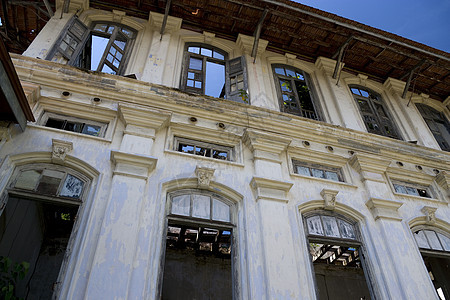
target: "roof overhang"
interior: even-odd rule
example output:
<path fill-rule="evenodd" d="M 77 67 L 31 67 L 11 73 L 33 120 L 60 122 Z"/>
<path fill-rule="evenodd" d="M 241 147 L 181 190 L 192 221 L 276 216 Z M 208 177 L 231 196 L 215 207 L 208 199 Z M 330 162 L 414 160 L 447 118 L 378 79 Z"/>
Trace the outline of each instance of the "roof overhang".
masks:
<path fill-rule="evenodd" d="M 0 39 L 0 121 L 10 121 L 18 124 L 23 131 L 26 126 L 27 121 L 35 121 L 30 107 L 10 57 L 7 51 L 2 39 Z"/>

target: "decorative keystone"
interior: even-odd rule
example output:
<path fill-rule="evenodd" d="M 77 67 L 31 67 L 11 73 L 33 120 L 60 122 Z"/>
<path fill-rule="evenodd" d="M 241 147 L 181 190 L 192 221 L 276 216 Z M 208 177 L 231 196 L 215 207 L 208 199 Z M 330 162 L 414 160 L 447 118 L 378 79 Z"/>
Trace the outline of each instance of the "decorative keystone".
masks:
<path fill-rule="evenodd" d="M 325 202 L 324 207 L 324 209 L 329 210 L 333 210 L 335 209 L 336 201 L 336 197 L 339 192 L 339 191 L 332 190 L 328 189 L 323 189 L 320 193 L 323 198 Z"/>
<path fill-rule="evenodd" d="M 425 206 L 420 210 L 425 214 L 426 218 L 426 224 L 431 225 L 432 225 L 436 222 L 436 218 L 435 213 L 437 209 L 438 208 L 427 206 Z"/>
<path fill-rule="evenodd" d="M 401 221 L 402 219 L 398 213 L 398 209 L 404 204 L 396 201 L 380 199 L 376 198 L 370 198 L 366 203 L 366 205 L 370 210 L 375 220 L 382 219 L 388 219 L 392 220 Z"/>
<path fill-rule="evenodd" d="M 201 167 L 197 166 L 195 170 L 195 174 L 197 175 L 198 181 L 198 187 L 201 188 L 206 188 L 210 186 L 210 183 L 213 177 L 213 175 L 215 171 L 215 169 L 211 168 Z"/>
<path fill-rule="evenodd" d="M 56 139 L 52 139 L 52 162 L 58 164 L 64 164 L 65 158 L 68 153 L 73 150 L 73 146 L 72 142 L 69 142 L 61 140 Z"/>

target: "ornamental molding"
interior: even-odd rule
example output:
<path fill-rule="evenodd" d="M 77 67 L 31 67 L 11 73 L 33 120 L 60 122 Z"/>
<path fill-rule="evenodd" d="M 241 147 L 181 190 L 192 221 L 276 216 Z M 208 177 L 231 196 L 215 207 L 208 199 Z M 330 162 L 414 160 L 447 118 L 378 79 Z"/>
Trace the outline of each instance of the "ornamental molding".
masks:
<path fill-rule="evenodd" d="M 371 212 L 375 220 L 382 219 L 386 219 L 398 221 L 402 220 L 397 210 L 403 205 L 403 203 L 395 201 L 376 198 L 371 198 L 365 203 Z"/>
<path fill-rule="evenodd" d="M 329 58 L 323 57 L 318 57 L 315 62 L 315 66 L 327 75 L 332 76 L 332 75 L 334 72 L 334 71 L 337 61 Z M 343 68 L 343 63 L 341 63 L 341 64 Z"/>
<path fill-rule="evenodd" d="M 447 191 L 450 191 L 450 173 L 446 171 L 441 171 L 435 178 L 436 183 L 440 186 Z"/>
<path fill-rule="evenodd" d="M 119 104 L 119 115 L 122 120 L 127 126 L 132 125 L 152 129 L 156 131 L 160 130 L 162 128 L 168 124 L 171 118 L 171 113 L 163 111 L 151 109 L 145 109 L 141 107 L 135 107 Z"/>
<path fill-rule="evenodd" d="M 110 160 L 115 164 L 115 168 L 113 172 L 114 175 L 119 175 L 132 177 L 140 179 L 147 180 L 151 171 L 153 171 L 156 166 L 157 162 L 157 158 L 151 156 L 136 154 L 132 154 L 124 152 L 118 151 L 111 151 Z"/>
<path fill-rule="evenodd" d="M 64 164 L 65 159 L 67 154 L 73 150 L 73 144 L 74 143 L 56 139 L 52 139 L 52 162 L 58 164 Z"/>
<path fill-rule="evenodd" d="M 182 19 L 180 18 L 175 17 L 171 16 L 168 16 L 167 19 L 165 27 L 164 33 L 172 33 L 177 31 L 181 29 Z M 148 21 L 151 26 L 157 31 L 160 31 L 163 23 L 164 18 L 164 14 L 162 14 L 154 12 L 150 12 Z"/>
<path fill-rule="evenodd" d="M 251 188 L 255 191 L 256 195 L 256 201 L 261 200 L 268 200 L 281 202 L 286 203 L 289 201 L 287 195 L 294 183 L 258 177 L 253 177 L 250 183 Z"/>
<path fill-rule="evenodd" d="M 310 149 L 306 148 L 300 140 L 294 140 L 288 145 L 287 149 L 288 153 L 293 159 L 297 159 L 301 161 L 306 161 L 311 162 L 322 165 L 328 165 L 338 167 L 343 167 L 349 160 L 348 158 L 332 153 L 328 151 L 327 152 L 323 151 L 323 152 Z"/>
<path fill-rule="evenodd" d="M 336 197 L 339 192 L 339 191 L 328 189 L 323 189 L 320 193 L 320 194 L 324 200 L 324 209 L 327 210 L 334 210 L 336 206 Z"/>
<path fill-rule="evenodd" d="M 427 186 L 431 185 L 433 181 L 435 178 L 435 176 L 430 175 L 420 171 L 415 171 L 404 168 L 394 167 L 388 167 L 386 174 L 387 174 L 389 178 L 394 179 L 405 182 L 405 181 Z"/>
<path fill-rule="evenodd" d="M 236 42 L 237 44 L 244 54 L 251 55 L 255 38 L 247 35 L 239 34 L 237 39 Z M 263 39 L 259 39 L 258 42 L 257 55 L 259 56 L 263 53 L 264 53 L 268 44 L 268 41 Z"/>
<path fill-rule="evenodd" d="M 201 167 L 197 166 L 195 170 L 195 173 L 197 177 L 198 183 L 198 187 L 201 188 L 206 188 L 210 187 L 210 184 L 212 180 L 215 170 L 214 168 Z"/>
<path fill-rule="evenodd" d="M 378 156 L 374 155 L 370 155 L 362 153 L 356 153 L 350 158 L 349 163 L 353 168 L 363 175 L 364 178 L 366 179 L 365 173 L 369 172 L 382 174 L 386 171 L 391 162 L 391 160 Z"/>
<path fill-rule="evenodd" d="M 384 87 L 393 94 L 400 95 L 403 93 L 404 88 L 406 84 L 406 82 L 396 79 L 390 77 L 388 78 L 387 78 L 383 84 Z"/>
<path fill-rule="evenodd" d="M 266 133 L 261 131 L 253 130 L 246 130 L 244 134 L 243 139 L 244 143 L 248 146 L 253 153 L 255 159 L 260 159 L 281 163 L 281 159 L 280 157 L 281 153 L 285 151 L 290 143 L 291 143 L 291 139 L 284 137 L 276 135 Z"/>
<path fill-rule="evenodd" d="M 438 208 L 428 206 L 424 206 L 421 210 L 422 214 L 423 212 L 425 216 L 425 221 L 427 225 L 434 225 L 436 222 L 436 218 L 435 213 L 437 209 Z"/>

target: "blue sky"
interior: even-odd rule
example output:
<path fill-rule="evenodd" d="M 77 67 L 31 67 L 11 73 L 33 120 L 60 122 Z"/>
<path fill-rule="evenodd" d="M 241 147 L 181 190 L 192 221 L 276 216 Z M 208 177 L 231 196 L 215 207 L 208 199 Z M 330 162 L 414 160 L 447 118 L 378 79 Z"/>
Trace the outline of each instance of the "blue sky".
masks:
<path fill-rule="evenodd" d="M 370 0 L 294 0 L 294 1 L 326 11 L 380 29 L 390 32 L 444 51 L 450 52 L 450 0 Z"/>

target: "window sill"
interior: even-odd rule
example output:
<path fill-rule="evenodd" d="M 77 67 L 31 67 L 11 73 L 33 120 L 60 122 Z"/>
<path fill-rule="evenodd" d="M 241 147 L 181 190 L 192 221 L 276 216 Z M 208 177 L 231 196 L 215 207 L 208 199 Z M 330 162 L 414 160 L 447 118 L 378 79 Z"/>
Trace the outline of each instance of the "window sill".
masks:
<path fill-rule="evenodd" d="M 448 204 L 448 202 L 435 198 L 431 198 L 404 194 L 393 192 L 394 196 L 398 197 L 399 198 L 404 198 L 414 200 L 428 201 L 440 203 L 449 205 Z"/>
<path fill-rule="evenodd" d="M 221 160 L 213 158 L 206 157 L 190 154 L 183 153 L 176 151 L 167 149 L 163 152 L 176 155 L 187 158 L 195 159 L 199 159 L 211 162 L 214 162 L 226 164 L 240 167 L 244 167 L 245 166 L 241 163 L 230 161 Z"/>
<path fill-rule="evenodd" d="M 306 176 L 294 173 L 290 173 L 290 174 L 292 177 L 296 177 L 301 179 L 305 179 L 312 180 L 328 184 L 335 184 L 351 188 L 353 188 L 357 189 L 357 186 L 354 185 L 347 182 L 334 181 L 332 180 L 314 177 L 310 176 Z"/>
<path fill-rule="evenodd" d="M 27 126 L 33 128 L 44 130 L 46 130 L 57 133 L 62 134 L 66 134 L 73 135 L 79 137 L 91 139 L 103 142 L 107 142 L 111 143 L 113 141 L 110 139 L 108 139 L 104 137 L 99 137 L 93 136 L 86 134 L 78 133 L 70 131 L 43 126 L 42 125 L 32 124 L 28 123 Z"/>

